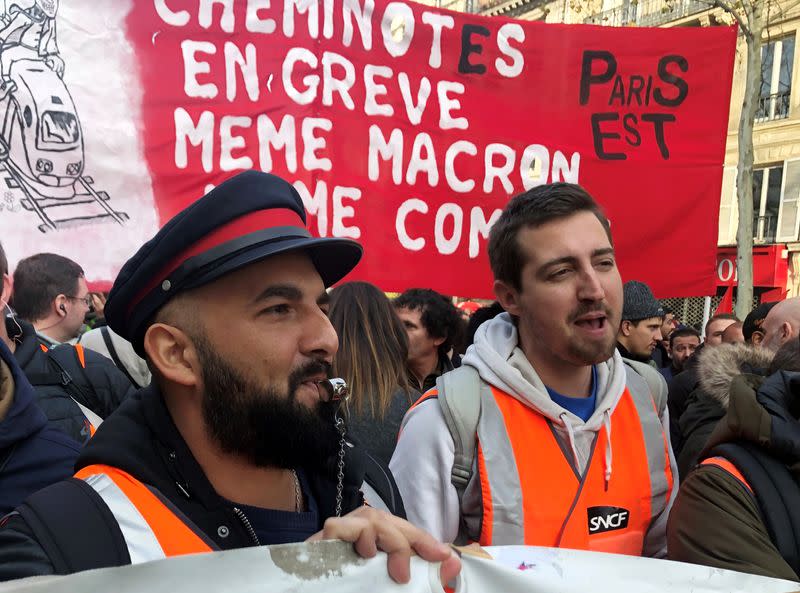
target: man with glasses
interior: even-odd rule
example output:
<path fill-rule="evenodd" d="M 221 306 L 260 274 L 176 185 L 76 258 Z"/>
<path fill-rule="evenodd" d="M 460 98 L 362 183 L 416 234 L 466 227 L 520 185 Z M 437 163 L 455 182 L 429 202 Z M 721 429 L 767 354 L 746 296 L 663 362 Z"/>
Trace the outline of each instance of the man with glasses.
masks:
<path fill-rule="evenodd" d="M 82 268 L 75 262 L 65 257 L 49 253 L 40 253 L 24 259 L 20 261 L 14 273 L 14 297 L 12 305 L 18 316 L 33 325 L 40 340 L 45 347 L 50 348 L 60 343 L 76 341 L 83 326 L 84 320 L 91 307 L 91 299 Z"/>
<path fill-rule="evenodd" d="M 37 402 L 47 417 L 50 425 L 65 432 L 80 443 L 85 443 L 97 427 L 134 389 L 123 373 L 107 357 L 68 343 L 78 335 L 92 303 L 82 268 L 73 261 L 59 255 L 43 253 L 21 260 L 14 273 L 13 290 L 5 255 L 0 245 L 0 276 L 2 283 L 1 305 L 10 314 L 9 300 L 15 312 L 7 317 L 4 324 L 0 324 L 0 337 L 14 354 L 17 362 L 35 388 Z"/>

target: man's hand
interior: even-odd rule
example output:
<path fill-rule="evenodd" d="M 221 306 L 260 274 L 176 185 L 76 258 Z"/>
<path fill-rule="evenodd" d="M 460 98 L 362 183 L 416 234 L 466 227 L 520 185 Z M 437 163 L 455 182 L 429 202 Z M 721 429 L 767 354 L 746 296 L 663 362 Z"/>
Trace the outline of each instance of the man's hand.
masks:
<path fill-rule="evenodd" d="M 410 579 L 410 558 L 413 552 L 429 562 L 442 562 L 440 577 L 443 583 L 451 582 L 458 574 L 461 568 L 460 560 L 449 545 L 436 541 L 432 536 L 408 522 L 385 512 L 364 506 L 343 517 L 327 519 L 322 530 L 307 540 L 312 541 L 337 539 L 353 543 L 356 553 L 365 558 L 374 557 L 378 550 L 388 553 L 388 571 L 391 578 L 399 583 L 407 583 Z"/>
<path fill-rule="evenodd" d="M 104 310 L 105 304 L 107 300 L 106 296 L 100 292 L 95 293 L 90 293 L 91 303 L 92 301 L 93 308 L 98 318 L 104 318 Z"/>

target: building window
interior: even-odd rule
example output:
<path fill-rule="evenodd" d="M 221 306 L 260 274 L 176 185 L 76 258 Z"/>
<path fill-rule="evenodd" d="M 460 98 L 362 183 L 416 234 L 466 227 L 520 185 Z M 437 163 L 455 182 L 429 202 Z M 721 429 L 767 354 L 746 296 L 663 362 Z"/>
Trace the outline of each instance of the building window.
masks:
<path fill-rule="evenodd" d="M 792 36 L 770 42 L 762 46 L 762 72 L 759 102 L 756 114 L 756 121 L 767 121 L 789 117 L 791 88 L 795 43 L 795 37 Z"/>
<path fill-rule="evenodd" d="M 800 233 L 800 183 L 800 159 L 790 159 L 785 162 L 784 182 L 777 242 L 796 242 Z"/>
<path fill-rule="evenodd" d="M 783 164 L 776 166 L 754 170 L 753 181 L 753 199 L 754 203 L 753 212 L 753 222 L 754 240 L 766 243 L 774 243 L 776 238 L 781 199 L 781 194 L 783 179 Z"/>

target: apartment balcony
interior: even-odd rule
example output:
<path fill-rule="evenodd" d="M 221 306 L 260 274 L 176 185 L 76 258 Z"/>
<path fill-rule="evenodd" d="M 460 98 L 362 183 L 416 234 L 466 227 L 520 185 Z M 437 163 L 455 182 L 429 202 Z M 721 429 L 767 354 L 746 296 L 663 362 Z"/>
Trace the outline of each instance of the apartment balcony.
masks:
<path fill-rule="evenodd" d="M 790 91 L 786 91 L 779 93 L 760 97 L 755 119 L 756 123 L 788 118 L 790 109 Z"/>
<path fill-rule="evenodd" d="M 641 0 L 637 3 L 632 2 L 592 15 L 584 19 L 584 23 L 608 26 L 626 26 L 657 27 L 689 16 L 707 11 L 711 7 L 710 0 L 677 0 L 673 2 L 662 0 Z"/>
<path fill-rule="evenodd" d="M 636 6 L 628 5 L 623 5 L 589 16 L 584 19 L 584 24 L 590 24 L 606 26 L 627 26 L 635 23 L 636 13 Z"/>
<path fill-rule="evenodd" d="M 547 0 L 472 0 L 474 9 L 479 13 L 488 16 L 496 16 L 500 15 L 513 18 L 526 15 L 526 18 L 530 18 L 532 13 L 539 12 L 533 15 L 535 20 L 543 19 L 547 15 L 545 10 Z M 446 7 L 445 2 L 454 0 L 443 0 L 442 6 Z"/>

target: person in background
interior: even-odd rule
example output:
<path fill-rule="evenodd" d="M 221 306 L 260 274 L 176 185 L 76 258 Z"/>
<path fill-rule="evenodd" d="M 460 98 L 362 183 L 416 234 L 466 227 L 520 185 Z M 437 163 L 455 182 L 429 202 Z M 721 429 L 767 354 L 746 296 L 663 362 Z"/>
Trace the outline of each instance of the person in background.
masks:
<path fill-rule="evenodd" d="M 695 350 L 695 355 L 685 363 L 683 372 L 676 376 L 668 383 L 672 444 L 677 457 L 682 446 L 682 438 L 679 426 L 679 419 L 686 410 L 691 393 L 699 386 L 699 378 L 696 367 L 699 355 L 705 348 L 712 348 L 721 344 L 724 331 L 738 319 L 732 314 L 719 314 L 710 318 L 707 322 L 705 328 L 705 341 Z"/>
<path fill-rule="evenodd" d="M 380 289 L 367 282 L 350 282 L 340 285 L 331 291 L 329 318 L 339 337 L 339 350 L 333 362 L 333 375 L 345 379 L 350 387 L 351 393 L 349 427 L 360 445 L 376 458 L 388 465 L 395 447 L 401 422 L 406 412 L 420 394 L 411 387 L 406 371 L 406 361 L 408 354 L 408 339 L 406 331 L 390 301 Z"/>
<path fill-rule="evenodd" d="M 688 397 L 686 408 L 678 420 L 682 446 L 677 456 L 680 475 L 684 478 L 695 465 L 715 426 L 724 415 L 728 404 L 728 395 L 731 381 L 736 377 L 746 373 L 755 377 L 765 377 L 774 354 L 766 349 L 756 347 L 748 344 L 723 344 L 717 347 L 704 348 L 698 355 L 696 368 L 699 384 Z"/>
<path fill-rule="evenodd" d="M 14 271 L 13 280 L 14 293 L 11 305 L 18 317 L 33 325 L 41 343 L 48 348 L 65 342 L 75 343 L 84 324 L 84 320 L 92 305 L 92 301 L 85 278 L 83 269 L 75 262 L 65 257 L 50 253 L 40 253 L 21 260 Z"/>
<path fill-rule="evenodd" d="M 117 334 L 105 324 L 83 333 L 79 340 L 79 344 L 112 360 L 116 366 L 129 380 L 137 390 L 150 384 L 152 377 L 151 372 L 147 365 L 146 361 L 137 354 L 130 343 Z"/>
<path fill-rule="evenodd" d="M 104 309 L 107 298 L 107 293 L 101 292 L 90 292 L 89 296 L 91 300 L 91 308 L 85 319 L 86 330 L 88 330 L 107 326 L 104 315 Z"/>
<path fill-rule="evenodd" d="M 92 351 L 84 350 L 81 345 L 64 344 L 48 348 L 30 323 L 13 315 L 8 303 L 12 293 L 12 283 L 4 250 L 0 244 L 0 277 L 2 281 L 2 292 L 0 296 L 0 304 L 9 314 L 0 325 L 0 338 L 13 353 L 17 362 L 34 388 L 37 403 L 48 419 L 50 426 L 62 431 L 79 443 L 86 443 L 99 423 L 113 412 L 128 397 L 135 391 L 128 379 L 115 366 L 112 361 Z M 44 292 L 49 289 L 40 280 L 36 282 Z M 22 288 L 28 291 L 29 285 Z M 50 292 L 58 289 L 51 287 Z M 24 299 L 17 299 L 20 304 Z"/>
<path fill-rule="evenodd" d="M 670 362 L 669 366 L 659 369 L 664 377 L 668 381 L 683 371 L 688 360 L 693 356 L 701 341 L 700 334 L 695 329 L 688 327 L 680 327 L 671 332 L 668 343 L 669 345 L 668 354 Z"/>
<path fill-rule="evenodd" d="M 636 281 L 629 281 L 623 285 L 623 303 L 622 318 L 617 339 L 617 348 L 623 358 L 652 365 L 655 369 L 656 365 L 651 356 L 657 345 L 662 338 L 661 329 L 664 311 L 646 284 Z"/>
<path fill-rule="evenodd" d="M 800 462 L 800 365 L 800 345 L 795 338 L 779 349 L 765 377 L 747 373 L 719 382 L 717 396 L 724 409 L 723 417 L 715 426 L 700 456 L 701 461 L 688 475 L 681 485 L 668 524 L 669 559 L 795 581 L 800 580 L 800 560 L 797 543 L 800 539 L 800 488 L 796 479 Z M 750 348 L 767 356 L 772 355 L 770 350 L 749 346 L 735 345 L 719 347 L 735 349 Z M 719 349 L 710 349 L 716 355 Z"/>
<path fill-rule="evenodd" d="M 744 343 L 745 340 L 742 328 L 743 328 L 743 323 L 737 320 L 725 329 L 722 335 L 722 343 L 727 344 Z"/>
<path fill-rule="evenodd" d="M 661 327 L 661 332 L 662 338 L 657 344 L 653 352 L 652 357 L 659 369 L 670 366 L 669 347 L 669 337 L 672 332 L 679 325 L 671 308 L 661 305 L 664 312 L 663 321 Z"/>
<path fill-rule="evenodd" d="M 48 426 L 47 419 L 35 402 L 35 393 L 6 344 L 0 340 L 0 518 L 10 512 L 29 496 L 39 490 L 72 475 L 74 463 L 80 451 L 80 445 L 61 431 Z"/>
<path fill-rule="evenodd" d="M 786 343 L 797 338 L 800 333 L 800 297 L 793 297 L 777 303 L 769 312 L 763 322 L 761 328 L 764 333 L 762 346 L 775 352 Z"/>
<path fill-rule="evenodd" d="M 762 303 L 747 315 L 743 323 L 742 331 L 745 342 L 750 343 L 756 346 L 760 346 L 763 340 L 764 334 L 762 327 L 764 321 L 770 311 L 778 302 L 771 302 L 769 303 Z"/>
<path fill-rule="evenodd" d="M 717 346 L 723 343 L 723 334 L 728 327 L 738 321 L 737 317 L 733 314 L 721 313 L 710 318 L 706 325 L 705 330 L 704 345 Z"/>
<path fill-rule="evenodd" d="M 405 291 L 394 300 L 393 304 L 407 332 L 409 341 L 409 353 L 407 363 L 407 370 L 410 382 L 414 388 L 422 392 L 434 386 L 437 378 L 445 372 L 452 370 L 454 366 L 448 354 L 452 348 L 458 346 L 463 336 L 464 323 L 458 310 L 448 298 L 430 289 L 415 288 Z"/>
<path fill-rule="evenodd" d="M 471 317 L 475 312 L 481 308 L 481 306 L 479 303 L 472 301 L 462 301 L 457 304 L 456 307 L 460 312 L 465 323 L 467 323 Z"/>
<path fill-rule="evenodd" d="M 492 304 L 482 307 L 472 314 L 466 328 L 463 350 L 465 352 L 473 344 L 477 330 L 484 323 L 502 313 L 503 309 L 499 302 L 495 301 Z"/>

